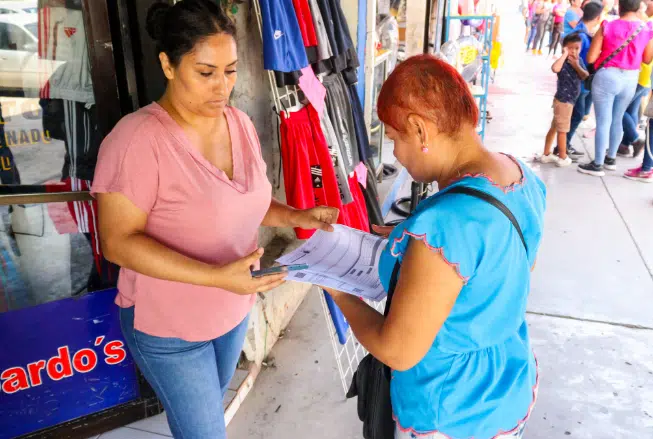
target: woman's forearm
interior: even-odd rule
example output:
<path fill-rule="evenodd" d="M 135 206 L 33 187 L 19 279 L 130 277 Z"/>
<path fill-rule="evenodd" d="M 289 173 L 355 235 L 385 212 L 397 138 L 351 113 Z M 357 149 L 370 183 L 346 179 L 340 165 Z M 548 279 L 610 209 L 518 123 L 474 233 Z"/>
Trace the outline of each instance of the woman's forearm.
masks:
<path fill-rule="evenodd" d="M 388 340 L 384 340 L 383 329 L 385 320 L 384 316 L 358 298 L 348 294 L 341 294 L 334 297 L 335 302 L 343 313 L 354 334 L 361 344 L 376 358 L 393 369 L 401 369 L 399 362 L 401 361 L 399 349 L 394 349 L 393 344 Z"/>
<path fill-rule="evenodd" d="M 196 285 L 216 287 L 220 286 L 220 276 L 219 267 L 201 262 L 183 255 L 169 248 L 143 233 L 135 233 L 123 237 L 113 243 L 103 243 L 103 250 L 107 259 L 120 266 L 153 278 Z"/>
<path fill-rule="evenodd" d="M 293 217 L 297 210 L 285 204 L 280 202 L 273 198 L 267 213 L 261 225 L 271 227 L 295 227 L 296 225 Z"/>

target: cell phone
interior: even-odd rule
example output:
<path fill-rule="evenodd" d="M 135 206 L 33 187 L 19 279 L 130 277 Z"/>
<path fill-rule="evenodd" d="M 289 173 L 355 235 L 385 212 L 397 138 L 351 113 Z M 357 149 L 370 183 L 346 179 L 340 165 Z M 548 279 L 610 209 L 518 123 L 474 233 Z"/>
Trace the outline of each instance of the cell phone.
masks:
<path fill-rule="evenodd" d="M 309 266 L 305 264 L 297 264 L 295 265 L 277 266 L 263 269 L 255 271 L 252 271 L 252 277 L 257 278 L 286 272 L 297 271 L 305 270 L 309 268 Z"/>

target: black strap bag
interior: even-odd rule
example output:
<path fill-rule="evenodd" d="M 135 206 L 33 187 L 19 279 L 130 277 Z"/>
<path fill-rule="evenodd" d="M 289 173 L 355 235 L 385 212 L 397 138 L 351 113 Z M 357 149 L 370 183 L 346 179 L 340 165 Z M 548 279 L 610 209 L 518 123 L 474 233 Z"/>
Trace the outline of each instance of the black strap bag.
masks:
<path fill-rule="evenodd" d="M 590 74 L 584 81 L 584 86 L 586 90 L 591 91 L 594 78 L 597 72 L 602 68 L 617 55 L 628 46 L 637 35 L 643 30 L 647 23 L 642 23 L 631 35 L 627 40 L 622 43 L 622 45 L 612 52 L 598 67 L 588 66 Z"/>
<path fill-rule="evenodd" d="M 347 398 L 358 397 L 357 408 L 359 418 L 363 423 L 363 438 L 368 439 L 395 439 L 395 424 L 393 416 L 390 393 L 390 385 L 391 373 L 390 368 L 368 353 L 362 360 L 353 376 Z M 507 206 L 493 196 L 483 191 L 464 186 L 457 186 L 446 191 L 443 196 L 450 194 L 465 194 L 482 200 L 492 205 L 501 211 L 511 222 L 518 233 L 527 253 L 527 245 L 521 229 L 516 219 Z M 400 264 L 396 263 L 393 269 L 384 313 L 384 317 L 388 315 L 399 275 Z"/>

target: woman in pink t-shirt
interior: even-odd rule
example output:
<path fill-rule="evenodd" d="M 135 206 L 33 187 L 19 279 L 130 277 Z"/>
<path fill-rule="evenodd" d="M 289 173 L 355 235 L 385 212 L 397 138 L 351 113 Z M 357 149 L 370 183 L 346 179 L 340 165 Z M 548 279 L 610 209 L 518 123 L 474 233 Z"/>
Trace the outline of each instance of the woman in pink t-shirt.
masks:
<path fill-rule="evenodd" d="M 603 23 L 593 39 L 586 59 L 598 69 L 594 76 L 591 93 L 597 121 L 594 161 L 579 165 L 578 170 L 582 173 L 595 176 L 605 176 L 605 170 L 616 170 L 616 155 L 623 136 L 622 118 L 636 91 L 641 64 L 653 62 L 653 28 L 650 22 L 644 22 L 638 17 L 642 0 L 619 0 L 620 19 Z M 630 39 L 621 52 L 615 52 Z"/>
<path fill-rule="evenodd" d="M 561 36 L 563 32 L 564 24 L 564 18 L 568 7 L 565 3 L 564 4 L 565 0 L 557 0 L 557 3 L 553 7 L 552 13 L 553 15 L 553 24 L 550 41 L 549 48 L 549 57 L 552 53 L 555 55 L 558 47 L 561 42 Z"/>
<path fill-rule="evenodd" d="M 272 199 L 258 138 L 252 123 L 244 113 L 226 105 L 237 77 L 237 53 L 234 24 L 212 0 L 184 0 L 173 5 L 155 4 L 148 13 L 147 30 L 159 44 L 159 59 L 168 82 L 162 99 L 122 119 L 101 145 L 92 191 L 99 201 L 99 227 L 105 257 L 121 266 L 117 297 L 123 333 L 132 356 L 164 406 L 174 438 L 225 438 L 223 398 L 234 372 L 247 331 L 247 318 L 258 293 L 271 290 L 283 283 L 285 274 L 254 279 L 250 270 L 261 258 L 257 235 L 260 225 L 330 230 L 338 218 L 338 209 L 321 207 L 305 211 L 296 211 Z"/>

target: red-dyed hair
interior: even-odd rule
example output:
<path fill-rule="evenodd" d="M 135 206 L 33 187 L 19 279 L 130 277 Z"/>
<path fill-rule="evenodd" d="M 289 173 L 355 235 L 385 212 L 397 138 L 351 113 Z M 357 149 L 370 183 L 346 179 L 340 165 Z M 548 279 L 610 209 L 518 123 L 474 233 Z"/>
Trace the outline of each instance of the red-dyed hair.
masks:
<path fill-rule="evenodd" d="M 377 111 L 381 121 L 400 132 L 405 132 L 409 114 L 418 115 L 434 123 L 440 132 L 453 136 L 463 124 L 470 124 L 474 127 L 478 124 L 479 110 L 468 85 L 454 67 L 432 55 L 425 54 L 412 57 L 398 65 L 385 82 L 378 98 Z"/>

